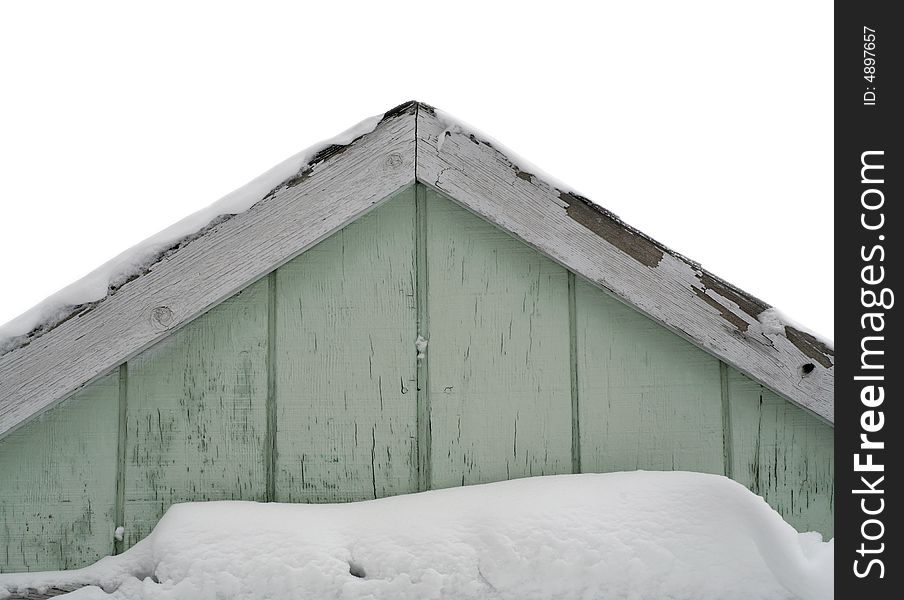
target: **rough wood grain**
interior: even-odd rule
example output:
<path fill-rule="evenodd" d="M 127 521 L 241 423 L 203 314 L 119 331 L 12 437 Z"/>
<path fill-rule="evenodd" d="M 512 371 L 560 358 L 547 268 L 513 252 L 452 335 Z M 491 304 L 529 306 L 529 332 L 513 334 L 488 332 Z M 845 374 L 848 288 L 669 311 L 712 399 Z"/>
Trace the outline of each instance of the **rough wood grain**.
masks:
<path fill-rule="evenodd" d="M 834 359 L 832 351 L 815 340 L 802 338 L 792 327 L 776 334 L 761 325 L 757 318 L 769 306 L 707 272 L 701 267 L 621 222 L 618 218 L 577 195 L 557 188 L 537 175 L 524 170 L 498 148 L 477 134 L 439 116 L 432 108 L 422 105 L 418 111 L 416 175 L 419 181 L 451 197 L 471 211 L 493 223 L 712 354 L 829 422 L 833 421 Z"/>
<path fill-rule="evenodd" d="M 140 352 L 248 284 L 292 258 L 345 225 L 394 192 L 414 182 L 414 104 L 409 104 L 388 113 L 375 131 L 346 146 L 330 149 L 319 155 L 313 168 L 247 211 L 214 226 L 203 235 L 172 252 L 143 275 L 126 284 L 102 302 L 80 313 L 24 346 L 0 356 L 0 437 L 64 398 L 75 389 Z"/>
<path fill-rule="evenodd" d="M 432 487 L 444 487 L 571 471 L 571 410 L 567 273 L 564 269 L 492 225 L 480 219 L 434 191 L 427 190 L 429 344 L 428 349 L 432 444 Z"/>
<path fill-rule="evenodd" d="M 268 286 L 265 278 L 253 284 L 128 363 L 128 389 L 125 482 L 125 548 L 133 545 L 148 533 L 171 504 L 183 501 L 232 499 L 265 500 L 265 433 L 266 429 Z"/>
<path fill-rule="evenodd" d="M 77 568 L 89 564 L 113 551 L 114 510 L 118 424 L 118 373 L 114 372 L 96 381 L 28 425 L 0 441 L 0 572 L 29 571 Z"/>
<path fill-rule="evenodd" d="M 276 498 L 280 501 L 303 502 L 345 502 L 410 492 L 417 490 L 416 409 L 415 189 L 413 185 L 369 214 L 277 270 L 277 330 L 276 349 L 277 465 Z"/>
<path fill-rule="evenodd" d="M 790 523 L 801 531 L 820 531 L 827 539 L 834 536 L 834 431 L 832 427 L 790 403 L 733 369 L 728 369 L 727 380 L 729 387 L 732 451 L 732 477 L 760 495 Z"/>
<path fill-rule="evenodd" d="M 604 472 L 626 470 L 683 470 L 723 474 L 723 451 L 721 393 L 719 361 L 635 310 L 628 307 L 581 279 L 577 279 L 575 292 L 581 455 L 582 472 Z"/>

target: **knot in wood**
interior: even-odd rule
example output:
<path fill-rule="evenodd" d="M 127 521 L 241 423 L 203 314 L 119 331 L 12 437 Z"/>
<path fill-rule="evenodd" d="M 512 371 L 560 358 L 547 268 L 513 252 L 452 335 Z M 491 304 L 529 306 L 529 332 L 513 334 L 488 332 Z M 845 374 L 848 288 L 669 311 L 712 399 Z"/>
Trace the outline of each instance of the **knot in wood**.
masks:
<path fill-rule="evenodd" d="M 392 167 L 398 167 L 402 165 L 403 161 L 402 156 L 397 153 L 393 153 L 388 156 L 386 162 L 387 166 Z"/>
<path fill-rule="evenodd" d="M 174 322 L 174 313 L 168 306 L 159 306 L 151 309 L 151 319 L 153 324 L 160 327 L 165 328 L 169 327 Z"/>

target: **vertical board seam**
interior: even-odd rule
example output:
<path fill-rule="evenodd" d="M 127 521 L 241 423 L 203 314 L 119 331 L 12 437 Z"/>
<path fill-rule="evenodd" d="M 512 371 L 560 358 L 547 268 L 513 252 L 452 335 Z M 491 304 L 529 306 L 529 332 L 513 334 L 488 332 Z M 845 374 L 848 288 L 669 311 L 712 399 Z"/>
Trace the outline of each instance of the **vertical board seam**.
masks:
<path fill-rule="evenodd" d="M 128 370 L 128 362 L 119 365 L 118 382 L 118 418 L 116 474 L 114 514 L 114 528 L 125 527 L 125 498 L 127 423 Z M 114 554 L 118 554 L 124 551 L 124 535 L 122 540 L 116 539 L 114 531 Z"/>
<path fill-rule="evenodd" d="M 572 440 L 571 449 L 573 473 L 581 473 L 580 423 L 578 377 L 578 350 L 576 324 L 576 285 L 575 274 L 567 270 L 568 302 L 569 339 L 570 392 L 571 396 L 571 430 Z"/>
<path fill-rule="evenodd" d="M 268 502 L 276 502 L 276 475 L 277 459 L 276 436 L 277 421 L 276 416 L 276 398 L 277 378 L 276 363 L 277 359 L 276 352 L 277 322 L 276 308 L 277 296 L 277 269 L 268 274 L 267 315 L 267 390 L 265 403 L 266 421 L 264 454 L 266 485 L 265 498 Z"/>
<path fill-rule="evenodd" d="M 418 124 L 420 108 L 420 102 L 416 102 L 414 114 L 415 118 L 414 123 L 414 152 L 413 177 L 416 187 L 418 183 L 417 177 L 418 163 Z M 418 193 L 416 190 L 416 199 Z"/>
<path fill-rule="evenodd" d="M 733 441 L 731 421 L 731 416 L 730 397 L 728 375 L 728 365 L 720 360 L 719 362 L 722 411 L 723 447 L 723 470 L 726 477 L 732 478 L 733 472 L 732 462 L 733 458 L 732 451 Z"/>
<path fill-rule="evenodd" d="M 431 413 L 428 384 L 429 344 L 423 358 L 416 358 L 417 452 L 417 490 L 422 491 L 430 489 L 432 484 L 432 474 L 431 469 L 432 449 Z M 415 288 L 417 334 L 429 343 L 429 329 L 427 299 L 428 291 L 426 187 L 416 182 L 415 187 Z"/>

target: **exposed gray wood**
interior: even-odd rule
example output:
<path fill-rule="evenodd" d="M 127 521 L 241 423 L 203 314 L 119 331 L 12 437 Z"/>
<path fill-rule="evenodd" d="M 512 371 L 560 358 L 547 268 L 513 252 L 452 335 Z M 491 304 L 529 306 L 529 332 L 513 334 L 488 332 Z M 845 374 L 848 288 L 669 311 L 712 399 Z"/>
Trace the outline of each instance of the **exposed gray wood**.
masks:
<path fill-rule="evenodd" d="M 474 213 L 485 218 L 720 359 L 829 422 L 833 422 L 834 358 L 832 351 L 818 341 L 789 327 L 777 334 L 763 328 L 757 317 L 769 308 L 765 303 L 722 281 L 689 260 L 624 224 L 615 216 L 591 204 L 588 200 L 560 189 L 516 165 L 511 158 L 478 135 L 438 116 L 431 108 L 422 105 L 418 111 L 417 180 L 449 196 Z"/>
<path fill-rule="evenodd" d="M 330 148 L 318 155 L 312 167 L 245 212 L 219 223 L 191 242 L 170 253 L 146 273 L 126 284 L 99 304 L 71 318 L 26 345 L 0 356 L 0 437 L 50 407 L 81 386 L 143 350 L 250 283 L 317 243 L 413 180 L 415 104 L 409 104 L 389 113 L 375 130 L 347 146 Z"/>

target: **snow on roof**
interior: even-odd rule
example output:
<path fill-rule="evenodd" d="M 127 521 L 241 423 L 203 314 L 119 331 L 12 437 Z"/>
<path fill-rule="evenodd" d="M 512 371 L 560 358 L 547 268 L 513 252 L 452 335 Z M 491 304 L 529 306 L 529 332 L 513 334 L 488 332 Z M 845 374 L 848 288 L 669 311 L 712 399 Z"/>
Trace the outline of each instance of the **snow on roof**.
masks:
<path fill-rule="evenodd" d="M 445 138 L 452 133 L 460 133 L 488 144 L 506 157 L 514 168 L 524 177 L 536 177 L 558 191 L 592 204 L 599 211 L 633 234 L 642 238 L 668 253 L 698 268 L 703 268 L 700 263 L 674 250 L 624 221 L 616 214 L 585 196 L 573 187 L 551 175 L 489 135 L 462 120 L 457 118 L 442 110 L 434 107 L 435 116 L 446 127 L 439 139 L 437 151 L 441 151 Z M 773 307 L 769 307 L 763 314 L 772 325 L 771 331 L 776 332 L 783 331 L 785 326 L 790 326 L 810 336 L 830 349 L 834 350 L 833 340 L 791 319 Z M 713 276 L 719 284 L 738 293 L 750 296 L 748 292 L 741 290 L 726 280 Z M 755 297 L 751 299 L 765 306 L 769 305 Z"/>
<path fill-rule="evenodd" d="M 0 355 L 27 342 L 29 338 L 52 328 L 75 313 L 100 301 L 123 284 L 140 275 L 167 253 L 190 241 L 225 218 L 244 212 L 263 199 L 281 184 L 305 171 L 321 160 L 321 153 L 332 146 L 344 146 L 373 131 L 385 115 L 381 114 L 367 119 L 334 137 L 317 143 L 292 156 L 226 196 L 128 249 L 77 281 L 67 286 L 7 323 L 0 325 Z M 535 176 L 559 191 L 590 202 L 586 197 L 481 131 L 444 111 L 433 108 L 437 118 L 446 127 L 437 145 L 440 151 L 445 138 L 452 133 L 463 133 L 487 143 L 500 152 L 525 176 Z M 789 325 L 811 336 L 829 348 L 834 349 L 833 341 L 793 321 L 771 307 L 767 316 L 774 330 Z M 616 215 L 594 203 L 605 214 L 633 233 L 689 263 L 699 267 L 699 263 L 681 255 L 624 222 Z M 730 283 L 719 279 L 720 284 L 733 288 Z"/>
<path fill-rule="evenodd" d="M 52 328 L 83 308 L 101 301 L 120 286 L 143 273 L 167 253 L 190 241 L 224 219 L 246 211 L 283 183 L 314 167 L 332 146 L 344 146 L 374 130 L 384 115 L 380 114 L 367 119 L 334 137 L 317 143 L 294 155 L 210 205 L 194 213 L 126 250 L 77 281 L 58 291 L 24 313 L 0 326 L 0 355 L 26 342 L 30 338 Z"/>
<path fill-rule="evenodd" d="M 411 101 L 365 121 L 336 137 L 303 151 L 223 199 L 132 248 L 0 328 L 0 388 L 0 436 L 18 426 L 137 351 L 153 343 L 232 293 L 341 227 L 396 190 L 416 180 L 433 187 L 713 355 L 828 422 L 833 422 L 834 358 L 831 342 L 798 327 L 759 299 L 725 281 L 634 228 L 485 135 L 427 104 Z M 223 270 L 222 276 L 208 281 L 191 279 L 192 262 L 217 265 L 224 252 L 241 250 L 246 261 Z M 135 319 L 137 298 L 168 309 L 176 301 L 177 316 L 156 328 L 152 319 Z M 267 198 L 273 199 L 257 216 L 245 211 Z M 257 236 L 267 236 L 269 244 L 253 244 Z M 31 345 L 34 340 L 50 332 L 53 336 Z"/>
<path fill-rule="evenodd" d="M 236 598 L 259 597 L 313 599 L 466 599 L 631 598 L 641 599 L 830 600 L 833 596 L 834 542 L 823 542 L 819 533 L 798 534 L 760 497 L 724 476 L 691 472 L 638 472 L 550 476 L 426 492 L 357 503 L 321 505 L 232 502 L 174 504 L 147 538 L 124 553 L 80 570 L 0 575 L 0 595 L 51 586 L 91 586 L 74 593 L 72 598 L 104 600 L 112 598 Z"/>

